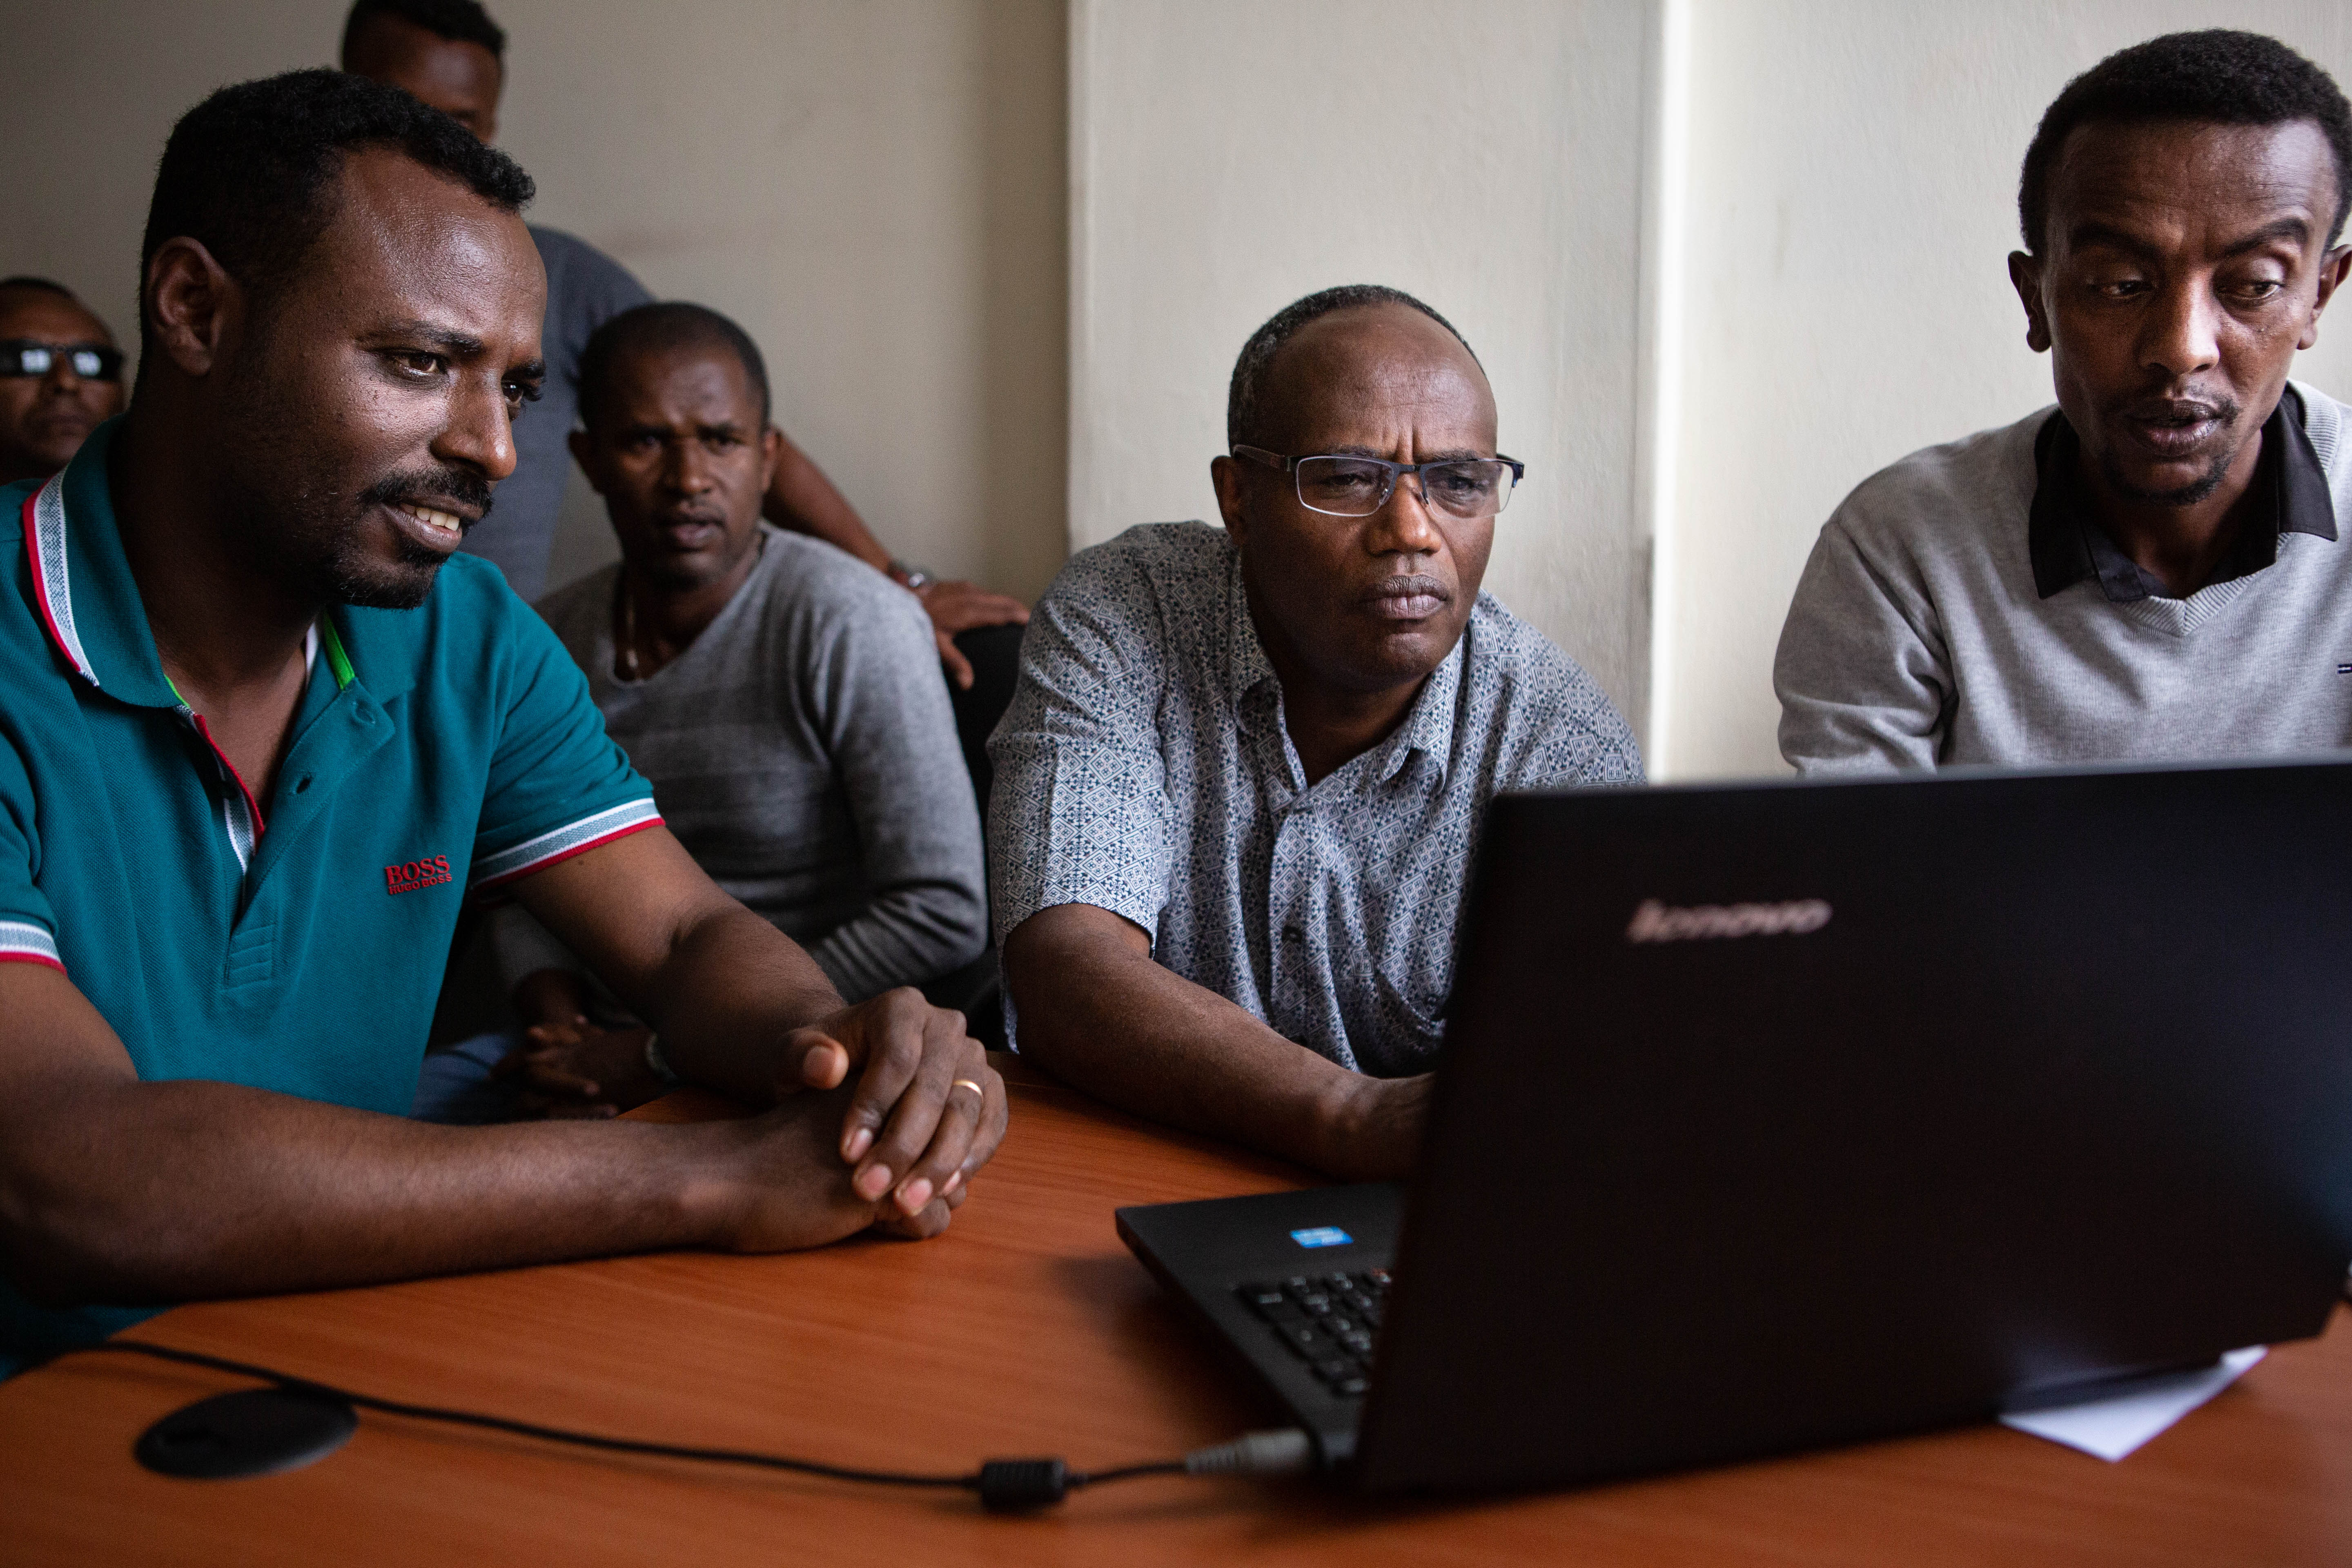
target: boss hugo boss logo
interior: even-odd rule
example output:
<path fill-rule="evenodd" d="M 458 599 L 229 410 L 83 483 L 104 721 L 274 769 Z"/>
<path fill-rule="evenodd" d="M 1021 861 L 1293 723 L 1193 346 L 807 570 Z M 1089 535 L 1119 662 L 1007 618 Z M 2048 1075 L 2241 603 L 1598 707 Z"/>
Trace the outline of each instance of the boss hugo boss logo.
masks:
<path fill-rule="evenodd" d="M 384 868 L 388 894 L 398 894 L 451 882 L 453 876 L 446 854 L 425 860 L 412 861 L 399 865 L 389 865 Z"/>
<path fill-rule="evenodd" d="M 1833 910 L 1827 901 L 1816 899 L 1783 902 L 1673 907 L 1655 900 L 1645 900 L 1636 909 L 1624 937 L 1629 942 L 1653 942 L 1808 933 L 1818 931 L 1831 921 Z"/>

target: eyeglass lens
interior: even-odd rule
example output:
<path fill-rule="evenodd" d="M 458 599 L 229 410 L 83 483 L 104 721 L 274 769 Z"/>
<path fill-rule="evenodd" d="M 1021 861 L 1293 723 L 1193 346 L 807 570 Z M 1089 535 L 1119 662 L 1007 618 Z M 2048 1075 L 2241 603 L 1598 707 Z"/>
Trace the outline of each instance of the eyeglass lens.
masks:
<path fill-rule="evenodd" d="M 1312 510 L 1340 516 L 1370 516 L 1387 502 L 1398 477 L 1394 468 L 1376 461 L 1341 457 L 1317 457 L 1299 459 L 1296 467 L 1299 500 Z M 1514 484 L 1510 464 L 1493 459 L 1476 459 L 1432 465 L 1420 469 L 1421 493 L 1426 504 L 1458 518 L 1472 519 L 1497 514 L 1507 502 Z"/>
<path fill-rule="evenodd" d="M 5 358 L 0 358 L 0 372 L 20 376 L 47 376 L 62 356 L 76 375 L 85 380 L 111 381 L 118 379 L 124 356 L 118 351 L 100 345 L 82 344 L 60 346 L 20 340 L 6 345 Z"/>

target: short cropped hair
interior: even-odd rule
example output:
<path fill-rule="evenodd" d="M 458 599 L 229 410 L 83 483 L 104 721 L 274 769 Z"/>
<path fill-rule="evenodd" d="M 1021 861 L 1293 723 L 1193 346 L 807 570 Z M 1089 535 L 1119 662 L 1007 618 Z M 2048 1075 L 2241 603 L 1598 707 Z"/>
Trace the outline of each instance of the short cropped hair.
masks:
<path fill-rule="evenodd" d="M 78 305 L 82 303 L 75 293 L 65 285 L 50 279 L 29 275 L 16 275 L 0 279 L 0 290 L 16 289 L 28 289 L 47 291 L 60 295 Z"/>
<path fill-rule="evenodd" d="M 1236 362 L 1229 387 L 1227 420 L 1227 447 L 1258 444 L 1265 418 L 1262 398 L 1265 378 L 1280 350 L 1303 328 L 1320 318 L 1345 310 L 1387 304 L 1402 305 L 1421 313 L 1446 330 L 1475 361 L 1477 357 L 1456 329 L 1440 312 L 1406 292 L 1381 285 L 1360 284 L 1328 288 L 1292 302 L 1259 327 L 1245 342 Z"/>
<path fill-rule="evenodd" d="M 337 70 L 314 68 L 219 89 L 182 117 L 171 133 L 159 165 L 142 247 L 142 300 L 145 268 L 166 241 L 193 237 L 253 297 L 257 315 L 291 277 L 332 218 L 334 184 L 349 153 L 374 147 L 394 151 L 467 188 L 501 212 L 517 213 L 534 195 L 533 180 L 511 158 L 482 143 L 455 120 L 394 88 Z M 144 347 L 150 332 L 142 303 L 141 336 Z"/>
<path fill-rule="evenodd" d="M 2275 38 L 2242 30 L 2210 29 L 2166 35 L 2114 53 L 2070 81 L 2044 113 L 2023 160 L 2019 194 L 2021 229 L 2028 252 L 2040 256 L 2046 249 L 2050 170 L 2069 135 L 2085 123 L 2180 121 L 2263 126 L 2309 120 L 2326 135 L 2333 155 L 2338 200 L 2326 241 L 2332 247 L 2342 234 L 2352 198 L 2352 107 L 2329 73 Z"/>
<path fill-rule="evenodd" d="M 614 396 L 614 378 L 619 363 L 637 353 L 704 346 L 730 353 L 738 360 L 759 399 L 763 428 L 772 416 L 770 384 L 761 353 L 751 337 L 734 321 L 709 308 L 681 300 L 638 305 L 610 319 L 595 330 L 582 352 L 577 369 L 578 405 L 582 424 L 593 431 Z"/>
<path fill-rule="evenodd" d="M 451 42 L 477 44 L 488 49 L 502 66 L 507 36 L 477 0 L 355 0 L 347 18 L 341 40 L 341 58 L 348 62 L 356 39 L 365 21 L 380 16 L 401 20 Z"/>

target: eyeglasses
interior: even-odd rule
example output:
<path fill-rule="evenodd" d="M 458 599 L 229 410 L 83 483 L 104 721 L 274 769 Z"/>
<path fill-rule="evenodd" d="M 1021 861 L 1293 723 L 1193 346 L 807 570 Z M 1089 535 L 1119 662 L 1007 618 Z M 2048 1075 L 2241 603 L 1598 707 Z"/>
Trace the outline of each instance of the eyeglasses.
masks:
<path fill-rule="evenodd" d="M 70 367 L 74 374 L 86 381 L 114 382 L 120 379 L 125 357 L 121 350 L 98 343 L 55 344 L 26 339 L 0 341 L 0 377 L 44 377 L 61 363 Z"/>
<path fill-rule="evenodd" d="M 1299 502 L 1309 510 L 1334 516 L 1360 517 L 1374 515 L 1387 504 L 1402 475 L 1418 476 L 1418 498 L 1426 505 L 1463 521 L 1488 517 L 1503 511 L 1526 466 L 1507 457 L 1406 464 L 1365 457 L 1326 455 L 1289 458 L 1250 446 L 1235 446 L 1232 455 L 1292 473 Z"/>

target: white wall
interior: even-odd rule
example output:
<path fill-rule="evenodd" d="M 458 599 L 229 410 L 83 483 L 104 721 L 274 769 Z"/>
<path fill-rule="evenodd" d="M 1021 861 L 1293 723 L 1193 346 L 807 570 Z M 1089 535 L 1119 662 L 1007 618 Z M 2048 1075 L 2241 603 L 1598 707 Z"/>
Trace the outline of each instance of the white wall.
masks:
<path fill-rule="evenodd" d="M 1449 7 L 1401 0 L 1072 0 L 1070 543 L 1082 548 L 1141 521 L 1216 517 L 1207 465 L 1223 447 L 1223 400 L 1234 359 L 1250 331 L 1290 300 L 1334 283 L 1381 282 L 1412 291 L 1453 321 L 1485 362 L 1497 394 L 1502 449 L 1528 462 L 1528 481 L 1498 524 L 1487 586 L 1577 657 L 1638 724 L 1645 707 L 1648 593 L 1633 502 L 1644 9 L 1620 0 L 1495 0 Z"/>
<path fill-rule="evenodd" d="M 1820 525 L 1854 483 L 1907 451 L 2019 418 L 2052 399 L 2048 361 L 2029 352 L 2004 258 L 2018 247 L 2014 202 L 2019 163 L 2042 112 L 2067 79 L 2117 47 L 2179 28 L 2228 25 L 2277 35 L 2352 85 L 2352 9 L 2338 0 L 1983 0 L 1933 5 L 1868 0 L 1691 0 L 1680 406 L 1668 546 L 1658 590 L 1660 684 L 1650 743 L 1654 772 L 1678 778 L 1780 773 L 1769 666 L 1789 598 Z M 2352 395 L 2352 317 L 2337 315 L 2294 373 L 2340 395 Z"/>
<path fill-rule="evenodd" d="M 713 0 L 666 7 L 632 0 L 490 0 L 510 39 L 501 141 L 540 181 L 533 219 L 572 230 L 620 258 L 659 296 L 698 299 L 740 318 L 767 353 L 782 423 L 901 555 L 1029 596 L 1040 592 L 1064 554 L 1066 402 L 1065 9 L 1061 0 Z M 135 336 L 136 250 L 156 156 L 175 117 L 219 83 L 332 60 L 345 7 L 334 0 L 88 0 L 10 7 L 5 28 L 12 87 L 0 106 L 0 270 L 50 273 L 87 294 L 121 336 Z M 600 510 L 572 504 L 553 580 L 611 554 Z"/>

